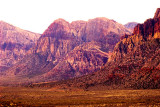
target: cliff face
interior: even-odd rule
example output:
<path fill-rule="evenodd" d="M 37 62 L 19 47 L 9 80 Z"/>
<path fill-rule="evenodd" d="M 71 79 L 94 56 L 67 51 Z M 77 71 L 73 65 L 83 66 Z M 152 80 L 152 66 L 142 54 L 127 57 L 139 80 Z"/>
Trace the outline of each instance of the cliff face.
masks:
<path fill-rule="evenodd" d="M 144 24 L 138 24 L 134 29 L 133 35 L 131 35 L 125 38 L 118 43 L 117 44 L 115 47 L 113 55 L 111 60 L 113 60 L 117 61 L 122 58 L 129 54 L 133 54 L 130 56 L 136 56 L 138 54 L 142 56 L 150 55 L 150 54 L 145 52 L 152 50 L 154 52 L 160 47 L 154 47 L 150 49 L 148 49 L 149 42 L 156 42 L 156 39 L 158 43 L 160 37 L 159 33 L 160 35 L 160 18 L 155 18 L 157 19 L 149 19 L 144 22 Z M 149 43 L 154 46 L 156 43 L 155 44 L 153 43 Z M 146 53 L 146 55 L 141 55 L 145 53 Z M 147 43 L 146 44 L 146 45 L 143 44 Z M 114 56 L 115 54 L 115 58 Z M 117 56 L 118 54 L 118 58 Z"/>
<path fill-rule="evenodd" d="M 11 25 L 2 21 L 0 21 L 0 66 L 2 66 L 4 68 L 9 67 L 14 64 L 25 55 L 28 50 L 33 46 L 40 36 L 39 34 L 34 33 L 27 31 L 21 29 Z"/>
<path fill-rule="evenodd" d="M 73 80 L 63 81 L 59 82 L 50 84 L 51 83 L 43 84 L 42 85 L 54 86 L 57 86 L 62 88 L 66 87 L 68 88 L 75 87 L 88 89 L 100 86 L 103 86 L 107 88 L 132 88 L 137 89 L 144 88 L 142 89 L 156 88 L 160 89 L 160 35 L 160 17 L 157 17 L 157 13 L 156 15 L 153 19 L 149 19 L 147 20 L 142 24 L 138 24 L 134 29 L 134 31 L 132 35 L 126 35 L 117 43 L 111 56 L 108 61 L 103 68 L 102 67 L 100 71 L 78 78 L 72 79 Z"/>
<path fill-rule="evenodd" d="M 139 25 L 135 27 L 134 30 L 133 34 L 136 35 L 136 34 L 143 35 L 145 38 L 146 36 L 146 40 L 149 36 L 154 36 L 154 34 L 160 32 L 160 28 L 158 27 L 160 27 L 159 22 L 160 24 L 160 19 L 158 18 L 154 18 L 156 19 L 149 19 L 144 22 L 144 24 L 137 24 Z"/>
<path fill-rule="evenodd" d="M 160 16 L 160 8 L 157 8 L 156 12 L 154 16 L 154 18 L 159 18 Z"/>
<path fill-rule="evenodd" d="M 136 26 L 132 35 L 120 41 L 115 47 L 112 57 L 110 58 L 107 66 L 116 63 L 117 67 L 113 69 L 112 73 L 117 73 L 121 75 L 126 76 L 122 79 L 118 79 L 124 84 L 125 87 L 140 88 L 160 88 L 160 84 L 159 86 L 160 80 L 160 60 L 159 62 L 160 54 L 160 30 L 159 32 L 160 26 L 160 16 L 159 18 L 149 19 L 144 22 L 144 24 L 140 24 Z"/>
<path fill-rule="evenodd" d="M 50 51 L 51 55 L 55 57 L 61 57 L 65 55 L 72 50 L 73 50 L 73 48 L 81 44 L 93 41 L 99 43 L 105 52 L 106 51 L 112 51 L 115 44 L 119 41 L 121 36 L 126 33 L 130 33 L 123 25 L 119 24 L 114 21 L 104 18 L 98 18 L 90 20 L 88 22 L 82 21 L 75 21 L 71 23 L 71 24 L 62 19 L 59 19 L 53 22 L 48 28 L 42 35 L 40 39 L 37 43 L 36 47 L 31 51 L 33 51 L 37 53 L 46 52 Z"/>
<path fill-rule="evenodd" d="M 112 52 L 115 45 L 120 39 L 121 36 L 126 33 L 130 33 L 124 26 L 114 21 L 104 18 L 98 18 L 87 21 L 89 22 L 81 21 L 76 21 L 69 23 L 62 19 L 55 20 L 42 35 L 39 39 L 36 44 L 33 48 L 29 50 L 27 56 L 14 66 L 7 71 L 3 75 L 16 77 L 17 76 L 21 77 L 23 74 L 22 82 L 26 81 L 31 82 L 36 81 L 34 82 L 44 81 L 55 80 L 59 80 L 71 78 L 87 74 L 91 72 L 95 72 L 95 71 L 100 69 L 102 65 L 106 63 L 111 52 Z"/>
<path fill-rule="evenodd" d="M 109 53 L 106 53 L 100 50 L 100 45 L 94 42 L 89 42 L 91 43 L 85 43 L 81 45 L 76 47 L 65 56 L 54 68 L 40 77 L 38 78 L 45 78 L 43 77 L 53 80 L 58 80 L 67 79 L 69 78 L 82 76 L 82 75 L 91 73 L 98 70 L 107 62 L 109 55 Z"/>

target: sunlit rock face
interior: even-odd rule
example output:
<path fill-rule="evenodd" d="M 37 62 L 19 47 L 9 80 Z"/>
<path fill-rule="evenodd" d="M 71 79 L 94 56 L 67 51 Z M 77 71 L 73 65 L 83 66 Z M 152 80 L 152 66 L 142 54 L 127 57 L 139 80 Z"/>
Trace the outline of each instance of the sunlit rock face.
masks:
<path fill-rule="evenodd" d="M 156 12 L 154 16 L 154 18 L 159 18 L 160 16 L 160 8 L 157 8 Z"/>

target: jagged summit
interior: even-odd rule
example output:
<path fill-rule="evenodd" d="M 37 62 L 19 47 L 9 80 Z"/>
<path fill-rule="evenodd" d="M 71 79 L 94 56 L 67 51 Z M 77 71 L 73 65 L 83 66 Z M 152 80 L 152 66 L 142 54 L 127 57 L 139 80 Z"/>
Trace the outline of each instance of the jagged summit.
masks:
<path fill-rule="evenodd" d="M 60 18 L 56 20 L 48 27 L 47 31 L 46 29 L 45 31 L 42 35 L 46 36 L 57 37 L 64 35 L 70 35 L 68 34 L 70 31 L 70 26 L 69 22 L 68 22 L 63 19 Z"/>
<path fill-rule="evenodd" d="M 155 13 L 154 18 L 159 18 L 160 16 L 160 8 L 157 8 L 157 9 Z"/>

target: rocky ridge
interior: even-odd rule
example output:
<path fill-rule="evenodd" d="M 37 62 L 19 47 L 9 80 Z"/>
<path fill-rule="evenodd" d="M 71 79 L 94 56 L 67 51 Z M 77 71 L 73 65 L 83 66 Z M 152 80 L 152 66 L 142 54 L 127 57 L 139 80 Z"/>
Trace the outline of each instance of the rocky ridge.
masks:
<path fill-rule="evenodd" d="M 35 86 L 42 86 L 55 87 L 63 89 L 72 89 L 72 87 L 82 88 L 86 90 L 91 89 L 96 89 L 100 90 L 99 86 L 100 87 L 104 87 L 107 89 L 113 88 L 116 89 L 120 88 L 121 89 L 127 88 L 140 89 L 159 89 L 160 87 L 160 34 L 160 17 L 157 17 L 157 13 L 156 11 L 155 18 L 146 20 L 143 24 L 138 24 L 134 29 L 134 31 L 132 35 L 128 35 L 120 41 L 117 43 L 111 56 L 105 66 L 101 68 L 101 70 L 97 72 L 84 76 L 66 81 L 52 82 L 39 84 Z"/>
<path fill-rule="evenodd" d="M 17 77 L 23 77 L 20 82 L 24 83 L 24 81 L 29 82 L 52 81 L 52 80 L 56 81 L 75 77 L 87 74 L 93 72 L 100 69 L 102 65 L 106 63 L 111 52 L 112 52 L 115 45 L 120 39 L 122 35 L 126 34 L 130 34 L 130 31 L 128 30 L 122 25 L 112 20 L 105 18 L 96 18 L 88 21 L 89 22 L 81 21 L 76 21 L 69 23 L 62 19 L 58 19 L 54 21 L 42 35 L 37 42 L 33 48 L 29 50 L 25 58 L 20 61 L 14 66 L 5 72 L 1 78 L 8 76 L 12 77 L 13 83 L 15 83 L 18 81 Z"/>

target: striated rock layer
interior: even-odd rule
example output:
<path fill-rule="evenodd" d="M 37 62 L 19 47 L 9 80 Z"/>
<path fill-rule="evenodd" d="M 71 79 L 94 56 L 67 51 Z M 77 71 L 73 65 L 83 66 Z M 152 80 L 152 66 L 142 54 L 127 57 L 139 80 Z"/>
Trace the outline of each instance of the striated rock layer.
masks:
<path fill-rule="evenodd" d="M 25 82 L 23 81 L 29 82 L 50 81 L 54 81 L 66 79 L 75 77 L 87 74 L 99 70 L 107 61 L 115 45 L 120 39 L 122 35 L 126 34 L 130 34 L 130 31 L 120 24 L 112 20 L 105 18 L 97 18 L 87 21 L 89 22 L 83 21 L 76 21 L 69 23 L 62 19 L 58 19 L 54 21 L 42 35 L 39 39 L 34 47 L 28 51 L 28 53 L 25 58 L 20 61 L 14 66 L 5 72 L 1 78 L 8 84 L 8 80 L 7 80 L 2 77 L 10 76 L 13 83 L 17 83 L 18 80 L 20 84 Z M 23 77 L 20 82 L 18 79 Z"/>

